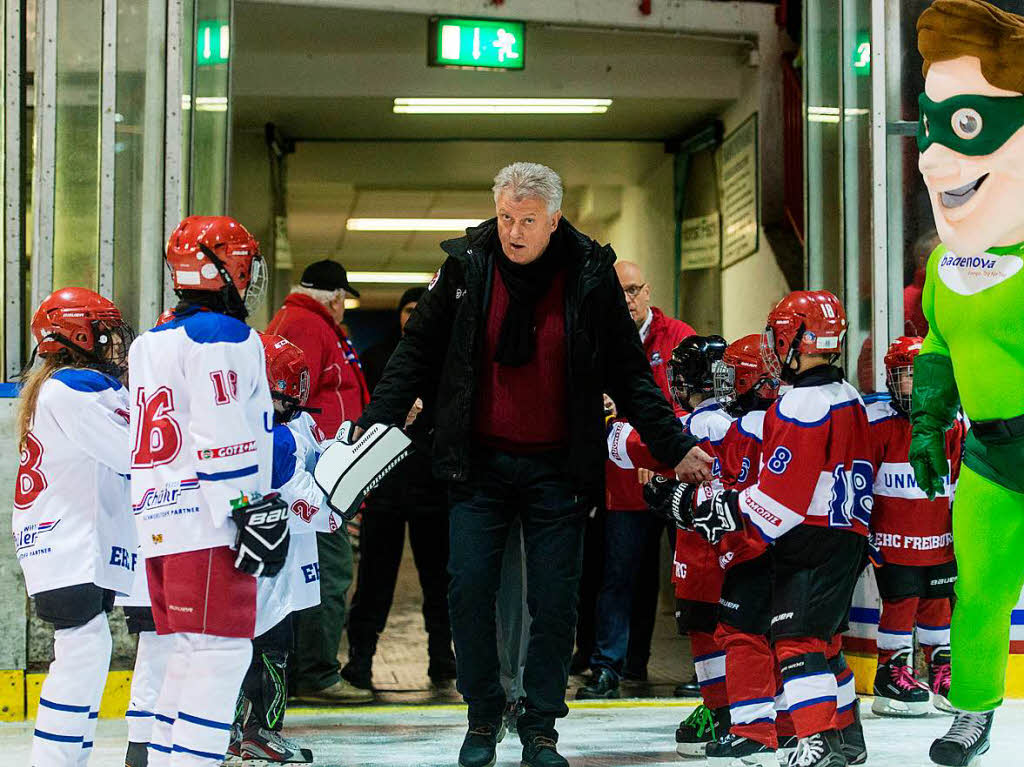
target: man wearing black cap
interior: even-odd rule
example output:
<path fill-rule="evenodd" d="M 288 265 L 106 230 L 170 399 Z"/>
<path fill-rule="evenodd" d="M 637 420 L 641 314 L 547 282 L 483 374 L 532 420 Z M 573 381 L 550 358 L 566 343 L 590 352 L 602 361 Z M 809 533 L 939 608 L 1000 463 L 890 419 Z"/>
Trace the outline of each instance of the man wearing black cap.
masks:
<path fill-rule="evenodd" d="M 372 663 L 379 636 L 385 627 L 392 602 L 403 553 L 406 527 L 423 594 L 423 615 L 427 636 L 428 674 L 433 684 L 440 685 L 455 678 L 455 658 L 452 650 L 447 601 L 448 521 L 447 488 L 431 474 L 431 435 L 430 412 L 421 413 L 421 403 L 419 399 L 406 418 L 406 431 L 415 445 L 415 451 L 368 496 L 361 532 L 361 553 L 356 591 L 351 604 L 348 623 L 349 659 L 341 675 L 356 687 L 371 689 Z M 399 302 L 394 335 L 363 353 L 364 368 L 371 390 L 379 380 L 425 287 L 415 287 L 405 291 Z"/>
<path fill-rule="evenodd" d="M 320 411 L 311 415 L 327 438 L 334 437 L 342 421 L 358 419 L 369 400 L 369 390 L 357 355 L 341 325 L 347 296 L 359 297 L 359 293 L 349 284 L 345 268 L 337 262 L 324 260 L 309 265 L 268 326 L 266 332 L 282 336 L 303 349 L 310 372 L 310 392 L 307 405 Z M 353 578 L 353 556 L 350 542 L 343 530 L 333 534 L 317 534 L 320 569 L 321 605 L 295 614 L 296 649 L 292 677 L 297 698 L 305 701 L 333 703 L 372 700 L 372 692 L 356 688 L 340 677 L 337 655 L 346 618 L 346 595 Z"/>

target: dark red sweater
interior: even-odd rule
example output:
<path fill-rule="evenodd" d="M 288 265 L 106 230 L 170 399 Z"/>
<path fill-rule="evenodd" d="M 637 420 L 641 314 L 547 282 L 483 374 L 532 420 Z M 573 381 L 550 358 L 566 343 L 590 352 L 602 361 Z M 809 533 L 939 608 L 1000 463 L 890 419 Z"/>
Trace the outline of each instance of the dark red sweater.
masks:
<path fill-rule="evenodd" d="M 474 431 L 480 443 L 512 452 L 533 452 L 567 446 L 569 437 L 567 411 L 568 385 L 565 316 L 565 270 L 556 275 L 548 292 L 535 307 L 536 351 L 530 362 L 520 367 L 503 366 L 494 361 L 501 325 L 510 298 L 499 271 L 495 268 L 487 316 L 481 368 L 477 383 L 474 418 Z"/>

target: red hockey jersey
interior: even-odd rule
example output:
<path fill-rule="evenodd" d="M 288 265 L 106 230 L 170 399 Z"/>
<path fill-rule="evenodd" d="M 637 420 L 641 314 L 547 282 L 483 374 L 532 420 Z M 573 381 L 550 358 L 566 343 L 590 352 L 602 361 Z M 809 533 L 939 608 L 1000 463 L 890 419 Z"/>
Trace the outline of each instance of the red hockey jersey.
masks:
<path fill-rule="evenodd" d="M 750 527 L 767 544 L 801 524 L 854 532 L 867 536 L 873 502 L 874 458 L 865 406 L 856 390 L 842 378 L 837 367 L 810 370 L 768 410 L 764 419 L 762 450 L 762 466 L 757 483 L 740 492 L 739 507 Z"/>
<path fill-rule="evenodd" d="M 658 308 L 652 306 L 649 325 L 642 343 L 650 364 L 653 377 L 666 398 L 680 417 L 685 413 L 678 407 L 670 393 L 667 370 L 673 349 L 685 338 L 696 333 L 692 328 L 683 322 L 667 316 Z M 638 481 L 636 468 L 616 461 L 611 455 L 606 463 L 606 508 L 611 511 L 628 510 L 646 510 L 641 486 Z M 626 425 L 624 420 L 615 423 Z"/>
<path fill-rule="evenodd" d="M 874 485 L 874 506 L 871 518 L 871 542 L 880 552 L 885 563 L 914 566 L 928 566 L 946 563 L 954 558 L 952 536 L 951 503 L 958 474 L 965 429 L 963 422 L 958 420 L 947 433 L 947 454 L 950 460 L 951 472 L 946 481 L 946 490 L 932 501 L 918 487 L 908 458 L 911 433 L 910 420 L 896 411 L 888 400 L 871 403 L 867 408 L 872 439 L 876 452 L 876 473 Z"/>

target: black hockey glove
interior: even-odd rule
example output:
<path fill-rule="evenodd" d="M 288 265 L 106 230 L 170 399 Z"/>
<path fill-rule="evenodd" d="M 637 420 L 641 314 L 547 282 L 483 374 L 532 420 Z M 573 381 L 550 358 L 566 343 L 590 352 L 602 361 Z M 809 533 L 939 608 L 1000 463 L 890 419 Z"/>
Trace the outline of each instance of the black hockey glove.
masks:
<path fill-rule="evenodd" d="M 250 498 L 245 496 L 232 502 L 232 518 L 238 528 L 236 543 L 237 554 L 235 562 L 236 570 L 256 576 L 272 577 L 277 574 L 284 565 L 289 546 L 288 507 L 276 491 L 263 496 Z"/>
<path fill-rule="evenodd" d="M 733 490 L 715 491 L 710 498 L 698 504 L 692 514 L 693 528 L 712 544 L 718 543 L 725 534 L 738 531 L 742 528 L 742 520 L 738 507 L 738 493 Z"/>
<path fill-rule="evenodd" d="M 656 475 L 645 484 L 643 490 L 644 499 L 651 511 L 669 522 L 674 522 L 680 529 L 693 530 L 693 502 L 696 486 L 684 483 L 660 475 Z"/>

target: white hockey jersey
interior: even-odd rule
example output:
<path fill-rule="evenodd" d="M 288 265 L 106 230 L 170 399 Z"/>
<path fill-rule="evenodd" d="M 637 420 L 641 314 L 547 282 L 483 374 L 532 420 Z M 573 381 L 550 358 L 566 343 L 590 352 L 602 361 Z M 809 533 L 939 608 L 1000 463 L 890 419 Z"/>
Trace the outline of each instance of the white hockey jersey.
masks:
<path fill-rule="evenodd" d="M 699 446 L 713 458 L 711 486 L 715 490 L 723 489 L 722 482 L 721 444 L 735 419 L 725 411 L 715 398 L 709 398 L 701 403 L 689 414 L 682 419 L 683 431 L 699 440 Z"/>
<path fill-rule="evenodd" d="M 263 347 L 256 332 L 238 320 L 210 311 L 192 309 L 176 314 L 174 319 L 143 334 L 132 344 L 129 354 L 130 400 L 132 404 L 131 433 L 131 500 L 143 554 L 148 557 L 234 545 L 237 530 L 231 519 L 232 501 L 254 492 L 265 493 L 270 491 L 272 452 L 273 408 L 266 377 Z"/>
<path fill-rule="evenodd" d="M 312 472 L 318 458 L 323 435 L 308 414 L 302 413 L 287 424 L 274 426 L 274 452 L 272 486 L 288 505 L 290 511 L 289 522 L 290 541 L 288 555 L 284 566 L 276 577 L 257 579 L 257 619 L 255 637 L 265 633 L 292 612 L 320 604 L 320 578 L 316 532 L 336 532 L 345 522 L 328 507 L 323 493 L 314 481 Z"/>
<path fill-rule="evenodd" d="M 23 571 L 29 595 L 88 582 L 124 594 L 131 588 L 136 564 L 137 539 L 128 501 L 129 437 L 127 391 L 118 381 L 90 368 L 61 368 L 41 386 L 31 429 L 22 448 L 16 482 L 12 528 L 17 557 Z"/>

